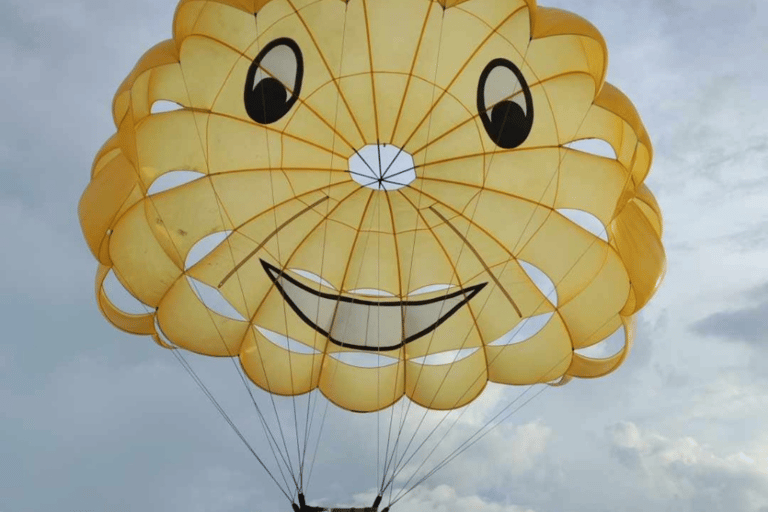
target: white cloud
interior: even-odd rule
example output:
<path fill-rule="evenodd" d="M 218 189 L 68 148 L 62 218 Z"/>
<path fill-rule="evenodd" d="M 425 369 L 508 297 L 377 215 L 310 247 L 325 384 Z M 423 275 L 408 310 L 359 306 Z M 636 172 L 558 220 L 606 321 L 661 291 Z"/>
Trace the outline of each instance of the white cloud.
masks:
<path fill-rule="evenodd" d="M 626 467 L 651 498 L 666 503 L 675 503 L 678 511 L 714 512 L 726 510 L 734 512 L 755 512 L 768 505 L 768 471 L 753 462 L 748 461 L 752 458 L 742 452 L 724 456 L 716 453 L 710 448 L 701 444 L 691 437 L 669 439 L 657 433 L 644 431 L 631 422 L 623 422 L 610 429 L 612 452 L 619 462 Z"/>
<path fill-rule="evenodd" d="M 535 512 L 532 509 L 512 504 L 494 502 L 477 495 L 461 494 L 455 489 L 447 485 L 440 485 L 433 488 L 424 487 L 415 491 L 393 507 L 393 512 L 443 512 L 466 511 L 499 512 Z"/>

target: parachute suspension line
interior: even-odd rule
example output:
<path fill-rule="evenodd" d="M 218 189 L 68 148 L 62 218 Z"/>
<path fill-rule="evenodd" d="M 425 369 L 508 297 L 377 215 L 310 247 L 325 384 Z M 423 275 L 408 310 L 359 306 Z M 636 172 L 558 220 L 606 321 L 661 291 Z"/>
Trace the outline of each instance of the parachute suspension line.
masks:
<path fill-rule="evenodd" d="M 285 484 L 285 490 L 280 484 L 261 458 L 257 454 L 253 448 L 248 442 L 232 420 L 223 408 L 218 402 L 215 397 L 189 363 L 180 352 L 178 347 L 171 342 L 175 346 L 170 350 L 176 359 L 187 372 L 193 380 L 203 392 L 241 440 L 276 484 L 282 493 L 289 499 L 286 489 L 290 488 L 273 448 L 272 452 L 281 476 Z M 156 313 L 156 309 L 154 312 L 148 307 L 142 303 L 144 308 L 148 314 Z M 112 271 L 119 275 L 120 271 L 114 266 Z M 130 292 L 135 296 L 135 292 Z M 159 325 L 155 328 L 160 329 Z M 258 412 L 258 406 L 255 404 Z M 177 251 L 179 250 L 174 246 Z"/>
<path fill-rule="evenodd" d="M 543 388 L 532 397 L 527 400 L 508 414 L 498 422 L 480 435 L 480 437 L 476 438 L 475 437 L 501 414 L 519 400 L 522 396 L 528 392 L 533 385 L 531 385 L 522 393 L 496 415 L 487 422 L 474 434 L 458 448 L 442 461 L 426 475 L 419 480 L 410 488 L 394 500 L 399 501 L 406 494 L 410 492 L 428 478 L 471 446 L 478 441 L 493 429 L 508 419 L 512 415 L 539 395 L 541 394 L 546 387 Z M 559 284 L 573 270 L 581 259 L 589 250 L 593 246 L 597 239 L 594 239 L 576 260 L 556 284 Z M 435 446 L 430 453 L 422 463 L 416 470 L 403 488 L 407 487 L 407 485 L 423 466 L 435 450 L 436 450 L 437 446 Z M 553 369 L 559 365 L 568 356 L 566 356 L 540 376 L 543 377 Z M 589 111 L 587 111 L 577 127 L 577 134 L 580 129 Z M 467 409 L 464 409 L 459 417 L 454 422 L 448 430 L 450 431 Z M 567 154 L 561 157 L 558 163 L 558 168 L 554 170 L 557 171 Z M 604 322 L 603 326 L 600 326 L 593 330 L 592 334 L 590 336 L 601 329 L 605 324 Z M 532 213 L 525 227 L 529 225 L 534 213 Z M 522 234 L 515 246 L 516 248 L 522 238 Z M 556 171 L 550 180 L 550 185 L 556 174 Z M 484 308 L 488 301 L 486 298 L 486 301 L 483 305 L 480 311 Z M 435 428 L 436 429 L 445 418 L 442 419 Z M 630 175 L 628 172 L 628 177 L 625 183 L 625 187 Z M 405 462 L 409 462 L 415 453 Z M 463 394 L 459 399 L 459 402 L 463 398 Z M 549 185 L 545 189 L 545 193 L 549 186 Z M 395 502 L 390 502 L 390 506 Z M 545 300 L 548 298 L 549 294 L 545 298 Z M 527 322 L 528 318 L 523 321 Z M 502 352 L 500 352 L 496 357 Z M 478 378 L 482 376 L 481 374 Z M 543 302 L 539 305 L 543 304 Z"/>
<path fill-rule="evenodd" d="M 383 478 L 379 494 L 383 493 L 385 489 L 385 484 L 390 467 L 395 468 L 392 464 L 397 458 L 398 449 L 409 411 L 413 402 L 409 401 L 401 415 L 397 435 L 392 448 L 392 452 L 390 457 L 389 449 L 391 434 L 392 419 L 395 415 L 393 407 L 388 436 Z M 445 8 L 441 14 L 434 74 L 432 82 L 433 88 L 427 123 L 427 140 L 430 140 L 436 93 L 438 88 L 437 81 L 442 50 L 443 32 L 445 21 Z M 422 26 L 422 30 L 418 44 L 414 54 L 414 58 L 409 76 L 412 75 L 431 13 L 434 3 L 430 3 Z M 414 230 L 413 241 L 409 265 L 406 292 L 409 288 L 412 276 L 418 230 Z M 425 119 L 423 118 L 403 144 L 398 144 L 399 151 L 382 174 L 385 177 L 410 138 L 414 135 Z M 416 210 L 416 226 L 420 215 L 419 211 L 423 194 L 419 193 L 418 197 L 419 206 Z M 405 96 L 408 92 L 408 87 L 406 87 L 401 105 L 401 110 L 405 102 Z M 421 373 L 420 371 L 414 386 L 418 386 Z M 420 184 L 419 192 L 423 190 L 423 180 Z M 425 151 L 424 160 L 426 163 L 428 151 Z M 431 342 L 434 337 L 434 332 L 430 338 L 430 348 Z M 405 361 L 405 349 L 403 349 L 403 356 Z M 443 304 L 440 311 L 442 313 Z"/>
<path fill-rule="evenodd" d="M 278 226 L 273 178 L 272 173 L 269 173 L 270 187 L 273 207 L 272 211 L 275 223 L 275 228 L 266 239 L 261 242 L 247 257 L 232 269 L 219 286 L 219 287 L 247 261 L 270 240 L 277 236 L 278 256 L 279 259 L 279 231 L 305 212 L 305 210 Z M 300 492 L 298 483 L 291 459 L 290 454 L 281 420 L 279 415 L 274 397 L 268 390 L 269 397 L 273 410 L 285 453 L 286 464 L 289 472 L 290 472 L 296 488 L 296 493 Z M 269 141 L 270 131 L 265 133 L 265 143 L 267 150 L 267 160 L 270 168 L 274 168 Z M 254 28 L 256 36 L 255 40 L 258 50 L 259 34 L 259 17 L 257 13 L 254 13 Z M 268 375 L 264 366 L 263 358 L 259 356 L 260 363 L 267 380 L 267 387 L 270 387 Z M 266 106 L 263 102 L 262 107 L 266 112 Z M 293 502 L 295 495 L 289 499 Z M 262 102 L 266 101 L 262 94 Z"/>
<path fill-rule="evenodd" d="M 225 417 L 227 421 L 246 444 L 252 453 L 259 461 L 272 478 L 274 481 L 275 478 L 255 452 L 255 451 L 247 442 L 234 424 L 234 423 L 226 414 L 210 392 L 205 386 L 200 377 L 193 373 L 195 380 L 199 383 L 206 394 L 213 402 L 216 407 Z M 241 380 L 246 388 L 260 416 L 260 419 L 266 431 L 269 432 L 269 430 L 265 425 L 263 415 L 257 405 L 248 385 L 236 364 L 233 362 L 240 375 Z M 171 237 L 166 224 L 163 222 L 162 224 L 168 236 L 168 240 L 170 240 L 173 247 L 180 259 L 183 259 L 180 250 L 173 241 L 173 237 Z M 283 473 L 282 468 L 273 448 L 270 442 L 270 447 L 271 449 L 279 470 L 283 479 L 286 483 L 286 488 L 290 487 L 287 482 Z M 154 198 L 150 195 L 146 196 L 149 201 L 158 218 L 162 219 L 160 212 L 155 204 Z M 201 149 L 206 156 L 206 166 L 208 166 L 208 161 L 207 152 L 199 131 L 198 132 L 198 139 Z M 228 354 L 232 357 L 232 355 L 228 347 L 224 341 L 224 339 L 220 331 L 214 322 L 214 326 Z M 184 85 L 188 101 L 192 103 L 186 79 L 182 71 L 182 81 Z M 216 195 L 217 201 L 217 205 L 219 209 L 219 215 L 222 216 L 221 207 L 221 202 L 217 193 L 211 182 L 212 192 Z M 181 354 L 177 353 L 175 348 L 174 350 L 174 354 L 177 358 L 181 357 L 184 362 L 188 364 L 186 366 L 190 371 L 191 368 Z M 197 290 L 197 286 L 192 283 L 195 289 L 199 296 L 199 290 Z M 210 310 L 207 310 L 208 315 L 212 318 Z M 280 491 L 287 495 L 281 486 Z M 117 269 L 113 267 L 113 271 L 117 272 Z M 241 287 L 241 293 L 242 291 L 242 285 Z M 231 252 L 231 245 L 230 250 Z"/>
<path fill-rule="evenodd" d="M 304 434 L 304 444 L 300 464 L 300 476 L 301 492 L 305 491 L 304 478 L 308 450 L 318 402 L 322 393 L 318 390 L 308 394 L 307 407 Z M 340 89 L 338 86 L 334 110 L 331 151 L 328 176 L 328 192 L 329 197 L 333 174 L 334 153 L 338 134 L 337 130 L 339 105 L 341 97 Z M 306 488 L 308 489 L 311 479 L 312 471 L 316 460 L 328 410 L 328 402 L 326 401 L 319 428 L 315 446 L 312 453 L 310 465 L 306 480 Z M 337 79 L 342 76 L 348 12 L 348 2 L 344 3 L 344 18 L 342 26 Z M 323 239 L 320 266 L 322 276 L 325 262 L 328 232 L 328 224 L 326 221 L 323 226 Z M 311 375 L 315 374 L 315 359 L 312 358 Z M 330 203 L 327 203 L 325 217 L 330 216 Z M 320 306 L 320 296 L 317 300 L 317 311 Z M 328 347 L 323 347 L 325 352 Z M 317 339 L 317 332 L 314 339 Z"/>
<path fill-rule="evenodd" d="M 479 433 L 500 416 L 520 398 L 534 386 L 530 384 L 525 391 L 493 417 L 490 421 L 477 430 L 474 434 L 459 447 L 446 457 L 424 476 L 413 484 L 410 488 L 405 489 L 417 472 L 411 477 L 394 500 L 389 503 L 388 507 L 390 507 L 399 501 L 446 465 L 480 440 L 510 417 L 544 392 L 548 387 L 544 386 L 536 393 L 504 416 L 495 424 L 491 426 L 481 434 Z M 434 453 L 436 446 L 430 454 Z M 564 358 L 557 364 L 566 359 Z"/>
<path fill-rule="evenodd" d="M 472 252 L 484 268 L 489 277 L 493 280 L 495 285 L 505 296 L 511 304 L 520 318 L 523 318 L 521 311 L 514 300 L 505 288 L 499 281 L 497 276 L 493 273 L 477 250 L 475 248 L 469 241 L 445 216 L 432 206 L 428 208 L 443 221 L 463 242 Z"/>
<path fill-rule="evenodd" d="M 493 286 L 497 286 L 509 301 L 512 306 L 521 319 L 523 316 L 519 308 L 507 291 L 501 284 L 495 274 L 493 273 L 474 247 L 469 242 L 467 238 L 469 231 L 473 225 L 475 216 L 479 205 L 479 197 L 475 204 L 472 214 L 468 220 L 467 232 L 463 236 L 460 231 L 432 206 L 430 206 L 430 210 L 438 216 L 442 221 L 446 223 L 453 232 L 461 239 L 463 243 L 456 259 L 454 266 L 454 270 L 458 280 L 458 273 L 456 269 L 463 254 L 463 250 L 466 245 L 469 248 L 494 282 Z M 388 485 L 393 482 L 397 475 L 404 469 L 406 464 L 416 455 L 436 431 L 446 418 L 451 414 L 450 412 L 445 416 L 441 420 L 429 433 L 407 460 L 406 459 L 407 452 L 422 426 L 427 415 L 428 410 L 433 402 L 431 402 L 418 424 L 411 439 L 405 449 L 402 455 L 395 466 L 392 476 Z M 447 375 L 451 372 L 450 368 L 441 381 L 434 395 L 433 400 L 436 398 L 447 379 Z M 495 145 L 491 153 L 489 161 L 487 165 L 490 168 L 497 149 Z M 417 212 L 419 212 L 421 199 L 424 194 L 420 189 L 419 200 L 419 205 L 416 206 Z M 527 55 L 530 45 L 528 45 L 523 56 L 523 62 L 527 62 Z M 465 337 L 462 348 L 465 346 L 471 332 L 471 329 Z M 450 365 L 453 366 L 458 358 L 459 354 L 457 353 Z M 486 299 L 486 303 L 481 308 L 477 315 L 481 313 L 487 303 L 488 299 Z M 459 403 L 467 391 L 455 402 Z M 510 97 L 514 96 L 518 90 L 513 90 Z M 425 147 L 425 152 L 428 151 L 429 142 Z M 487 172 L 484 168 L 484 176 Z M 505 269 L 508 262 L 504 264 Z M 418 386 L 418 377 L 416 384 Z M 478 192 L 478 197 L 481 192 Z M 448 257 L 447 252 L 445 257 Z M 527 317 L 524 321 L 527 322 Z M 478 379 L 483 375 L 481 374 Z M 430 140 L 428 136 L 427 140 Z"/>
<path fill-rule="evenodd" d="M 174 347 L 171 351 L 177 360 L 207 397 L 251 453 L 289 501 L 293 501 L 286 490 L 281 485 L 238 428 L 222 407 L 185 358 Z M 288 487 L 287 481 L 285 481 L 286 487 Z M 282 475 L 284 480 L 286 476 Z"/>

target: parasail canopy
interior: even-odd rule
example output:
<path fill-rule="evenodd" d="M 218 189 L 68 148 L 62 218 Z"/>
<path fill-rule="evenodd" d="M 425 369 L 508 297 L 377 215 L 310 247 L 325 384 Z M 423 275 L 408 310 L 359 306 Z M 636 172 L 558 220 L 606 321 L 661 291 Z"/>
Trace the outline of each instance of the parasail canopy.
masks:
<path fill-rule="evenodd" d="M 604 376 L 621 365 L 631 345 L 634 316 L 655 293 L 664 269 L 661 210 L 644 182 L 651 165 L 651 144 L 636 109 L 620 91 L 605 81 L 607 55 L 604 39 L 592 25 L 572 13 L 536 6 L 534 0 L 181 0 L 175 16 L 173 36 L 144 54 L 115 94 L 113 113 L 117 132 L 99 152 L 78 210 L 86 241 L 99 262 L 96 291 L 101 311 L 121 330 L 154 337 L 159 344 L 211 356 L 237 357 L 250 380 L 275 395 L 298 395 L 317 389 L 341 408 L 364 412 L 384 409 L 405 396 L 426 408 L 448 410 L 464 406 L 480 394 L 488 381 L 517 385 Z M 110 272 L 147 310 L 142 315 L 123 312 L 107 297 L 102 284 Z M 582 355 L 618 333 L 622 341 L 617 351 L 600 357 Z M 596 154 L 580 143 L 594 139 L 604 142 L 609 154 Z"/>

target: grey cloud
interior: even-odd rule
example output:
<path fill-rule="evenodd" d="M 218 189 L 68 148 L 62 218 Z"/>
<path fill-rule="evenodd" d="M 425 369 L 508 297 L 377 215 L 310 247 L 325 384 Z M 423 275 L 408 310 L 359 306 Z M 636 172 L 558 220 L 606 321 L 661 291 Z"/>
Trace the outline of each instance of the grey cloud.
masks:
<path fill-rule="evenodd" d="M 768 348 L 768 300 L 763 300 L 752 306 L 714 313 L 693 324 L 691 328 L 695 333 L 706 336 L 714 336 L 734 341 L 745 342 L 757 348 Z"/>

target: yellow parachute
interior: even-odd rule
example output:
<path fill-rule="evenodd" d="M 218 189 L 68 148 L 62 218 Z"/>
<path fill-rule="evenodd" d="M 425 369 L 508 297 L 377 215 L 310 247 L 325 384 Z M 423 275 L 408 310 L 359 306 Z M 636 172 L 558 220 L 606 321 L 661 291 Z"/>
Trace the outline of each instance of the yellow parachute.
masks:
<path fill-rule="evenodd" d="M 96 156 L 91 179 L 78 207 L 84 235 L 99 264 L 96 290 L 101 311 L 121 330 L 154 337 L 159 344 L 207 355 L 238 357 L 249 379 L 272 394 L 297 395 L 317 389 L 343 409 L 367 412 L 389 407 L 403 396 L 429 409 L 451 410 L 466 405 L 481 393 L 487 382 L 521 385 L 603 376 L 619 367 L 631 346 L 633 318 L 657 290 L 665 265 L 660 207 L 644 184 L 653 157 L 649 137 L 632 103 L 605 80 L 607 55 L 604 39 L 590 23 L 569 12 L 535 6 L 535 0 L 180 0 L 175 17 L 173 38 L 146 52 L 115 95 L 113 113 L 117 131 Z M 148 309 L 145 314 L 125 314 L 110 301 L 101 285 L 110 271 Z M 620 331 L 625 338 L 619 351 L 599 359 L 578 353 Z M 611 149 L 607 156 L 584 150 L 581 140 L 603 140 Z"/>

